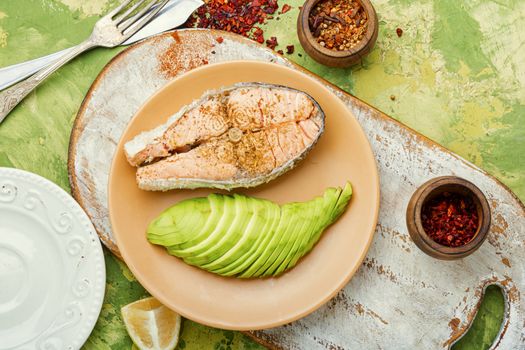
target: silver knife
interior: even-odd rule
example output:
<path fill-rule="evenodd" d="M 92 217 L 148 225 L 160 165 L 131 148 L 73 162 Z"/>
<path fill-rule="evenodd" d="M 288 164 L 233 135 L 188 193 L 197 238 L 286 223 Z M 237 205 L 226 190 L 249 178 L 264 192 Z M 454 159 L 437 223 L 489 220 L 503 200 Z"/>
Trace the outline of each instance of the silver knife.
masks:
<path fill-rule="evenodd" d="M 164 6 L 164 7 L 154 19 L 125 42 L 121 45 L 128 45 L 136 42 L 153 35 L 164 32 L 182 25 L 193 12 L 204 3 L 200 0 L 172 0 Z M 48 65 L 54 62 L 71 49 L 69 48 L 52 54 L 6 67 L 0 69 L 0 91 L 24 79 Z"/>

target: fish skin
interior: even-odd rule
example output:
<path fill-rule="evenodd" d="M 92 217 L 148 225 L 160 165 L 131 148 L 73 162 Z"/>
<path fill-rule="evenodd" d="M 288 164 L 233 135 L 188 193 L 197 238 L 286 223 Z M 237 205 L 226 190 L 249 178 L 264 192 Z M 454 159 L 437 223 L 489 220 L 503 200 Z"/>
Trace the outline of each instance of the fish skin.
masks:
<path fill-rule="evenodd" d="M 203 187 L 229 189 L 240 187 L 252 187 L 268 182 L 294 167 L 302 159 L 316 143 L 324 130 L 324 113 L 316 101 L 304 92 L 276 85 L 253 83 L 241 83 L 218 91 L 210 92 L 183 109 L 183 113 L 164 130 L 162 134 L 145 144 L 144 148 L 134 154 L 126 153 L 129 163 L 137 168 L 137 181 L 140 188 L 147 190 L 167 190 L 177 188 L 196 188 Z"/>

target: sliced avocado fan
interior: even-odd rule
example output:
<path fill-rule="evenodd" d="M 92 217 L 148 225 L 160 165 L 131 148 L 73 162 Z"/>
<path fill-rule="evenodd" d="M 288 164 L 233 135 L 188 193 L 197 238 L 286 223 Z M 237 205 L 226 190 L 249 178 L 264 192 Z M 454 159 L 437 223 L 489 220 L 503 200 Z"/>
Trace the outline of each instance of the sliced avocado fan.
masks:
<path fill-rule="evenodd" d="M 306 202 L 293 202 L 280 206 L 270 201 L 238 194 L 230 195 L 212 194 L 205 198 L 197 198 L 184 200 L 167 209 L 151 222 L 147 229 L 147 239 L 154 244 L 164 246 L 171 255 L 181 258 L 186 263 L 222 276 L 235 276 L 241 278 L 248 278 L 278 276 L 296 265 L 299 260 L 311 250 L 320 238 L 325 229 L 339 218 L 347 208 L 352 195 L 351 183 L 347 182 L 344 188 L 328 188 L 323 195 Z"/>

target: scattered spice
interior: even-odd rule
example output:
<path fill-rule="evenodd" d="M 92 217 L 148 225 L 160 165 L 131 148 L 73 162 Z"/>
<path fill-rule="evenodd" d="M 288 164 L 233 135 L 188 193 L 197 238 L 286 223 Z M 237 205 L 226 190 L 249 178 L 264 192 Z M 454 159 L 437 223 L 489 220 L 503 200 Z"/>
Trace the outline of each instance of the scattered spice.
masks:
<path fill-rule="evenodd" d="M 209 63 L 207 59 L 209 50 L 214 50 L 213 47 L 217 45 L 209 43 L 207 38 L 196 38 L 194 42 L 188 43 L 185 42 L 177 43 L 174 39 L 168 47 L 156 54 L 159 61 L 159 72 L 165 77 L 170 79 L 180 74 L 180 67 L 183 66 L 192 69 Z M 181 48 L 181 44 L 184 48 L 189 45 L 196 48 L 192 52 L 192 54 L 185 54 Z"/>
<path fill-rule="evenodd" d="M 172 33 L 171 31 L 171 35 L 173 39 L 174 39 L 177 44 L 180 44 L 181 42 L 180 38 L 177 31 L 173 31 Z"/>
<path fill-rule="evenodd" d="M 356 46 L 363 38 L 367 28 L 368 20 L 366 12 L 357 0 L 321 0 L 311 12 L 309 16 L 309 26 L 311 31 L 319 44 L 324 47 L 335 50 L 340 51 L 348 50 Z"/>
<path fill-rule="evenodd" d="M 287 12 L 291 9 L 291 6 L 287 4 L 284 4 L 281 11 L 281 14 L 283 14 Z"/>
<path fill-rule="evenodd" d="M 217 37 L 216 40 L 219 44 L 222 44 L 224 40 L 222 37 Z"/>
<path fill-rule="evenodd" d="M 270 39 L 266 40 L 266 45 L 271 49 L 276 49 L 274 48 L 278 45 L 277 38 L 275 37 L 271 37 Z"/>
<path fill-rule="evenodd" d="M 398 37 L 401 37 L 403 35 L 403 31 L 402 29 L 398 27 L 396 30 L 396 33 Z"/>
<path fill-rule="evenodd" d="M 302 57 L 302 54 L 300 53 L 297 54 L 299 55 L 297 56 Z"/>
<path fill-rule="evenodd" d="M 390 99 L 393 101 L 395 101 L 396 97 L 395 95 L 390 95 Z"/>
<path fill-rule="evenodd" d="M 424 231 L 431 239 L 440 244 L 451 247 L 456 247 L 461 246 L 471 241 L 475 235 L 479 225 L 477 209 L 475 204 L 471 198 L 455 193 L 444 192 L 443 194 L 429 201 L 423 205 L 421 217 Z"/>
<path fill-rule="evenodd" d="M 264 43 L 263 29 L 256 27 L 252 34 L 252 39 L 253 39 L 259 43 L 261 44 Z"/>
<path fill-rule="evenodd" d="M 286 53 L 289 54 L 293 54 L 294 52 L 294 45 L 289 45 L 287 46 L 286 47 L 286 51 L 287 49 Z"/>
<path fill-rule="evenodd" d="M 192 14 L 185 24 L 186 27 L 190 27 L 207 28 L 223 30 L 243 35 L 252 39 L 260 43 L 264 43 L 263 31 L 256 26 L 263 24 L 269 16 L 274 14 L 279 8 L 277 0 L 208 0 Z"/>
<path fill-rule="evenodd" d="M 277 53 L 281 55 L 285 54 L 284 53 L 283 50 L 278 50 Z"/>

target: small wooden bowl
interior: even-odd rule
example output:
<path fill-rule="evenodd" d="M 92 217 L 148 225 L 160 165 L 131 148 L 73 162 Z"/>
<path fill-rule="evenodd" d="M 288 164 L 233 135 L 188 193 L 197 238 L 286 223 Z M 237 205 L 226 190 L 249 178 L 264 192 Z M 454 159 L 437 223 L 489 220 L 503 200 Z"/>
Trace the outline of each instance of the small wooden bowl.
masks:
<path fill-rule="evenodd" d="M 491 215 L 489 205 L 486 198 L 479 188 L 467 180 L 453 176 L 445 176 L 432 179 L 424 184 L 415 191 L 410 200 L 407 208 L 406 217 L 407 228 L 412 239 L 417 246 L 424 252 L 432 257 L 444 260 L 452 260 L 462 258 L 471 254 L 479 248 L 486 238 L 489 231 L 491 220 Z M 477 209 L 479 220 L 478 229 L 473 239 L 464 245 L 457 247 L 450 247 L 439 244 L 430 238 L 425 232 L 422 225 L 421 214 L 423 205 L 428 201 L 443 193 L 444 192 L 455 193 L 472 198 Z"/>
<path fill-rule="evenodd" d="M 348 50 L 342 51 L 332 50 L 321 46 L 311 32 L 309 26 L 308 19 L 311 11 L 320 0 L 307 0 L 301 9 L 298 17 L 297 26 L 299 41 L 306 52 L 316 61 L 327 66 L 336 67 L 347 67 L 360 62 L 372 49 L 376 41 L 378 34 L 378 19 L 374 8 L 369 0 L 357 0 L 361 5 L 366 13 L 368 18 L 367 25 L 367 30 L 362 40 L 354 47 Z"/>

